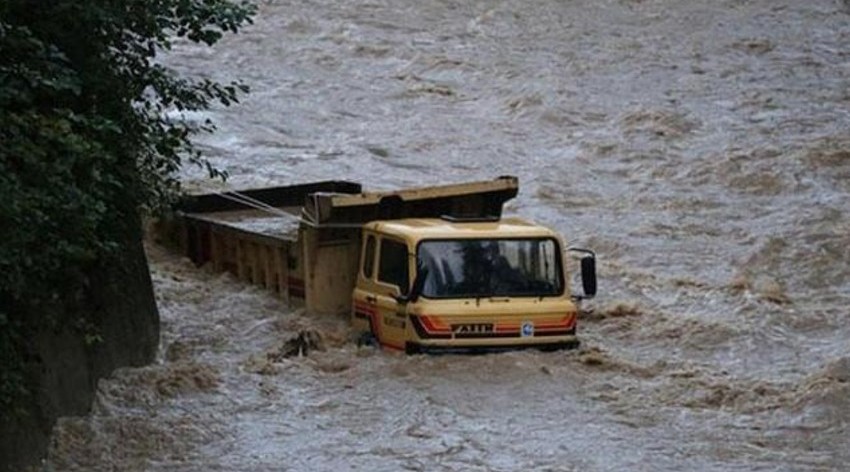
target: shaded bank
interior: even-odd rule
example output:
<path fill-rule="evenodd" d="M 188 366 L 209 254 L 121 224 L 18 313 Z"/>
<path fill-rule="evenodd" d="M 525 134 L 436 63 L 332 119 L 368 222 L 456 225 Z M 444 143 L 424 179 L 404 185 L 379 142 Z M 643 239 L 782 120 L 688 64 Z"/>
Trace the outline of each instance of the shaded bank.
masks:
<path fill-rule="evenodd" d="M 24 361 L 24 383 L 30 393 L 21 403 L 15 415 L 4 419 L 0 427 L 0 471 L 17 471 L 38 464 L 47 451 L 50 432 L 58 417 L 83 415 L 89 412 L 98 380 L 121 366 L 140 366 L 153 361 L 159 339 L 159 317 L 153 295 L 146 257 L 141 244 L 141 232 L 135 220 L 124 223 L 123 254 L 119 264 L 101 265 L 87 274 L 86 287 L 77 304 L 58 307 L 55 313 L 28 313 L 23 330 L 25 342 Z M 54 319 L 89 320 L 94 325 L 82 327 L 69 322 L 52 329 L 39 321 L 51 314 Z"/>
<path fill-rule="evenodd" d="M 50 430 L 57 417 L 87 413 L 98 379 L 120 366 L 145 364 L 153 359 L 158 340 L 158 317 L 141 240 L 140 211 L 167 208 L 181 192 L 176 172 L 184 163 L 205 164 L 189 139 L 194 133 L 212 131 L 212 122 L 194 123 L 168 113 L 173 110 L 196 112 L 217 104 L 227 106 L 248 89 L 240 83 L 220 83 L 203 78 L 181 77 L 159 63 L 158 54 L 170 49 L 173 36 L 209 46 L 251 21 L 252 5 L 224 0 L 167 0 L 159 2 L 131 2 L 55 0 L 40 3 L 37 9 L 27 0 L 0 1 L 0 423 L 0 469 L 18 470 L 43 455 Z M 206 166 L 209 175 L 220 175 L 212 166 Z"/>

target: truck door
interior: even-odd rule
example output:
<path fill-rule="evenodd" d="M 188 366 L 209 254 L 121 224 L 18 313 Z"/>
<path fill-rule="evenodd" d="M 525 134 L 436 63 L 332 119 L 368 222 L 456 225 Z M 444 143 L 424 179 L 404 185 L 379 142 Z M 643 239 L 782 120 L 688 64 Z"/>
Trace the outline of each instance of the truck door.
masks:
<path fill-rule="evenodd" d="M 375 334 L 383 346 L 399 350 L 403 350 L 405 346 L 405 330 L 407 322 L 406 307 L 398 302 L 395 297 L 407 294 L 410 286 L 409 277 L 409 257 L 407 244 L 401 241 L 386 237 L 381 237 L 379 245 L 376 284 L 377 289 L 374 294 L 376 307 L 376 323 L 378 330 Z"/>
<path fill-rule="evenodd" d="M 353 295 L 352 324 L 356 329 L 371 333 L 377 337 L 379 331 L 376 317 L 377 307 L 377 299 L 375 295 L 378 289 L 375 280 L 375 262 L 377 258 L 377 236 L 371 233 L 364 233 L 360 266 Z"/>

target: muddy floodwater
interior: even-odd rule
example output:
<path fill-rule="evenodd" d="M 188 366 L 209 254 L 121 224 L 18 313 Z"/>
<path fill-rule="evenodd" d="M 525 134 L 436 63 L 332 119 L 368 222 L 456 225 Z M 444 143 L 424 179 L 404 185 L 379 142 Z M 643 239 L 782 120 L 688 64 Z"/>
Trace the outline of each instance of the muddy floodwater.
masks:
<path fill-rule="evenodd" d="M 198 139 L 207 157 L 232 175 L 226 187 L 186 171 L 189 190 L 235 189 L 333 179 L 355 180 L 377 190 L 518 175 L 521 192 L 506 210 L 556 228 L 574 243 L 599 253 L 600 292 L 580 321 L 581 349 L 554 353 L 530 351 L 478 356 L 405 356 L 354 346 L 345 318 L 312 317 L 286 307 L 266 292 L 193 265 L 153 243 L 147 246 L 164 327 L 160 362 L 145 368 L 120 370 L 102 382 L 90 417 L 61 419 L 54 433 L 47 469 L 61 471 L 207 471 L 352 470 L 392 471 L 849 470 L 850 449 L 850 7 L 842 1 L 529 0 L 270 0 L 260 2 L 256 24 L 212 49 L 180 43 L 166 61 L 182 73 L 218 79 L 241 77 L 253 91 L 237 106 L 187 118 L 216 120 L 220 132 Z M 324 349 L 302 357 L 283 356 L 284 342 L 305 328 L 322 334 Z"/>

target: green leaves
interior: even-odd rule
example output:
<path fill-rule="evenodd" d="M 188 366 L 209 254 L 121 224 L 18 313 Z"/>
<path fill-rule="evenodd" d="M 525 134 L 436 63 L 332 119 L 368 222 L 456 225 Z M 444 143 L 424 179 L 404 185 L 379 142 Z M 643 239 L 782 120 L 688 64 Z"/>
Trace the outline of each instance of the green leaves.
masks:
<path fill-rule="evenodd" d="M 91 345 L 101 341 L 94 325 L 85 320 L 45 320 L 43 307 L 71 303 L 89 289 L 86 274 L 105 264 L 121 264 L 120 240 L 129 223 L 138 225 L 139 211 L 165 208 L 177 198 L 180 187 L 176 172 L 186 163 L 204 166 L 213 177 L 227 177 L 208 163 L 192 144 L 192 134 L 214 130 L 209 121 L 198 124 L 181 120 L 179 112 L 204 110 L 215 104 L 232 105 L 249 89 L 240 82 L 221 84 L 202 78 L 181 77 L 156 62 L 156 55 L 169 49 L 174 35 L 209 45 L 250 22 L 255 9 L 250 3 L 225 0 L 44 0 L 35 8 L 30 0 L 5 0 L 0 3 L 0 345 L 0 406 L 5 407 L 19 393 L 21 326 L 30 323 L 66 323 L 85 327 L 85 338 Z"/>
<path fill-rule="evenodd" d="M 11 25 L 0 22 L 0 94 L 0 107 L 6 108 L 32 104 L 43 94 L 79 94 L 80 85 L 75 76 L 68 67 L 65 56 L 55 46 L 47 44 L 35 37 L 29 28 Z"/>
<path fill-rule="evenodd" d="M 223 32 L 237 32 L 239 27 L 246 22 L 250 22 L 250 16 L 254 10 L 254 6 L 247 2 L 243 2 L 238 5 L 225 0 L 209 0 L 205 1 L 181 0 L 175 2 L 175 15 L 172 23 L 168 26 L 179 36 L 184 36 L 193 41 L 205 43 L 211 45 L 218 41 L 222 36 Z"/>

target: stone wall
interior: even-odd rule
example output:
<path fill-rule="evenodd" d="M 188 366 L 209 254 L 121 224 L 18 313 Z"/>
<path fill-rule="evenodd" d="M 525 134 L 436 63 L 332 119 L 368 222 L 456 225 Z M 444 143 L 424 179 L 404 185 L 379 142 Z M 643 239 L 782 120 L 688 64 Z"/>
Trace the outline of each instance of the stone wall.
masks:
<path fill-rule="evenodd" d="M 102 267 L 90 275 L 87 292 L 78 306 L 64 308 L 63 319 L 69 320 L 80 318 L 75 314 L 84 314 L 95 323 L 102 341 L 93 343 L 85 338 L 84 331 L 69 325 L 53 329 L 46 328 L 34 329 L 27 335 L 31 342 L 27 353 L 26 376 L 32 394 L 23 406 L 27 413 L 13 421 L 0 424 L 0 471 L 20 471 L 31 467 L 35 469 L 46 453 L 52 427 L 59 416 L 84 415 L 89 411 L 98 379 L 107 375 L 117 367 L 145 365 L 154 359 L 159 340 L 159 317 L 156 306 L 146 258 L 141 241 L 141 230 L 129 231 L 125 247 L 123 264 L 119 267 Z"/>

